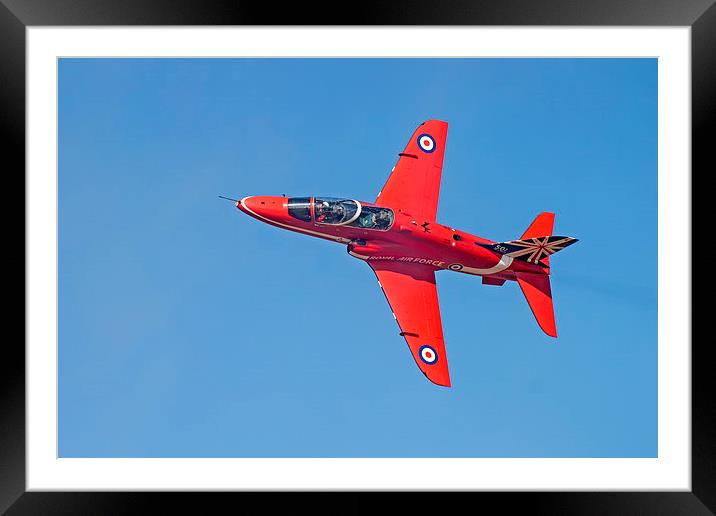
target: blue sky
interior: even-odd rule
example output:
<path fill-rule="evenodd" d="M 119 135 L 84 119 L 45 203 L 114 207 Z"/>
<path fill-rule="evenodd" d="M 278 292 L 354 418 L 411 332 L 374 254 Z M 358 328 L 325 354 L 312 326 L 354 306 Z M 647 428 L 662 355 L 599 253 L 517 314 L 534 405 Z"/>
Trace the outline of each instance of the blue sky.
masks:
<path fill-rule="evenodd" d="M 59 454 L 69 457 L 651 457 L 657 455 L 657 61 L 653 59 L 235 59 L 62 59 L 59 64 Z M 438 273 L 438 287 L 453 389 L 437 388 L 418 371 L 369 267 L 346 254 L 344 246 L 276 229 L 246 216 L 216 195 L 327 195 L 373 201 L 416 125 L 433 117 L 450 122 L 437 221 L 495 240 L 517 239 L 540 211 L 556 211 L 555 231 L 581 240 L 551 260 L 558 340 L 541 333 L 517 285 L 483 286 L 479 278 L 447 272 Z"/>

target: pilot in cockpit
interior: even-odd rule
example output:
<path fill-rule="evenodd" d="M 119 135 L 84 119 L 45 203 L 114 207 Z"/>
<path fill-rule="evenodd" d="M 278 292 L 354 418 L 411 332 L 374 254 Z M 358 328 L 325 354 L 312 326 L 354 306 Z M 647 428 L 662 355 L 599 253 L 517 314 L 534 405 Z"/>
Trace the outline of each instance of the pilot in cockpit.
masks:
<path fill-rule="evenodd" d="M 317 223 L 332 224 L 338 224 L 342 222 L 346 215 L 346 208 L 339 202 L 335 202 L 322 200 L 317 202 L 315 206 L 315 219 Z"/>
<path fill-rule="evenodd" d="M 331 209 L 331 222 L 336 223 L 341 222 L 344 218 L 346 214 L 346 211 L 344 207 L 341 203 L 336 202 L 332 204 Z"/>
<path fill-rule="evenodd" d="M 325 222 L 327 217 L 327 209 L 329 205 L 326 201 L 319 202 L 321 203 L 316 203 L 315 208 L 315 218 L 316 222 Z"/>
<path fill-rule="evenodd" d="M 363 228 L 373 228 L 376 224 L 376 215 L 371 212 L 366 212 L 360 216 L 359 221 L 359 226 Z"/>
<path fill-rule="evenodd" d="M 378 229 L 387 229 L 390 225 L 391 221 L 387 211 L 385 210 L 380 210 L 376 217 L 375 224 Z"/>

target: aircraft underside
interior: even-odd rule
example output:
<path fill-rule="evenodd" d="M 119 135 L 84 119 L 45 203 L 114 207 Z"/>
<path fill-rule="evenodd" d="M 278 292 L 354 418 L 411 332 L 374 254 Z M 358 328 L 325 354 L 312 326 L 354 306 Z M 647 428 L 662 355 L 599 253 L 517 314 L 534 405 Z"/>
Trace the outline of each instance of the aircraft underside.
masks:
<path fill-rule="evenodd" d="M 434 273 L 443 270 L 481 276 L 484 285 L 501 286 L 507 281 L 517 281 L 540 327 L 548 336 L 557 337 L 550 282 L 550 256 L 575 242 L 574 238 L 553 235 L 554 213 L 541 213 L 519 239 L 501 242 L 485 239 L 435 222 L 447 131 L 447 122 L 431 120 L 420 125 L 413 134 L 383 188 L 374 203 L 342 198 L 310 196 L 305 197 L 253 196 L 236 201 L 237 208 L 255 218 L 274 226 L 346 245 L 350 255 L 366 262 L 375 274 L 416 364 L 430 381 L 443 386 L 451 385 Z"/>

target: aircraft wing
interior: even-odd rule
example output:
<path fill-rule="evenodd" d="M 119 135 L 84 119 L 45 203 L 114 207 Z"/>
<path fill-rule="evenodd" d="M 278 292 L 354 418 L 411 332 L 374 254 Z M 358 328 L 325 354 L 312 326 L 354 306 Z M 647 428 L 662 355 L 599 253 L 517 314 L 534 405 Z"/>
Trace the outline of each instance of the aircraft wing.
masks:
<path fill-rule="evenodd" d="M 396 319 L 401 331 L 419 368 L 433 383 L 447 387 L 451 385 L 441 322 L 434 269 L 427 267 L 390 262 L 368 262 L 374 271 Z"/>
<path fill-rule="evenodd" d="M 447 122 L 436 120 L 429 120 L 418 127 L 407 144 L 383 189 L 379 194 L 375 204 L 382 206 L 399 208 L 421 222 L 426 221 L 434 222 L 436 218 L 441 177 L 448 126 Z"/>

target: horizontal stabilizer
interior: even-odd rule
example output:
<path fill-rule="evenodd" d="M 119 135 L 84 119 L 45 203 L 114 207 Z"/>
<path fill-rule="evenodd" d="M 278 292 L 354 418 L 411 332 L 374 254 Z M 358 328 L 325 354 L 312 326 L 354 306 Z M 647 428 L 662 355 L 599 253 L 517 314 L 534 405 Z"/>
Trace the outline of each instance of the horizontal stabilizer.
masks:
<path fill-rule="evenodd" d="M 518 283 L 541 329 L 548 335 L 553 337 L 557 337 L 551 289 L 549 276 L 545 274 L 516 272 L 516 275 Z"/>

